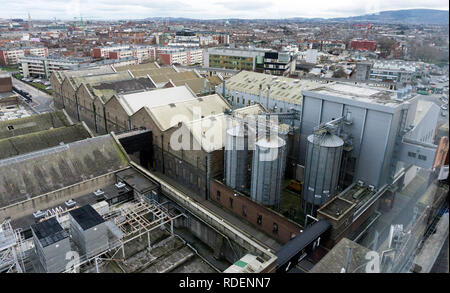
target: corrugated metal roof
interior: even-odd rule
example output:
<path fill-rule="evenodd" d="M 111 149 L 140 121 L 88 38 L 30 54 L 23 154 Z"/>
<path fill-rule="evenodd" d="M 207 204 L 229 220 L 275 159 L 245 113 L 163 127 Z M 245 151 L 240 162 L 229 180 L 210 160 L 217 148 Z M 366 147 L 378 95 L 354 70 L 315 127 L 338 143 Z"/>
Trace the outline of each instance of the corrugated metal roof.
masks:
<path fill-rule="evenodd" d="M 254 95 L 259 95 L 260 89 L 259 85 L 261 85 L 261 95 L 267 98 L 268 91 L 267 86 L 271 84 L 270 93 L 271 99 L 288 102 L 301 105 L 302 99 L 301 100 L 302 90 L 314 88 L 322 84 L 319 82 L 302 80 L 259 73 L 246 71 L 242 71 L 226 81 L 226 87 L 227 89 Z"/>
<path fill-rule="evenodd" d="M 188 100 L 196 99 L 196 96 L 185 86 L 178 86 L 180 87 L 175 87 L 142 92 L 136 93 L 119 95 L 119 99 L 123 105 L 125 110 L 131 115 L 138 111 L 144 106 L 150 108 Z"/>

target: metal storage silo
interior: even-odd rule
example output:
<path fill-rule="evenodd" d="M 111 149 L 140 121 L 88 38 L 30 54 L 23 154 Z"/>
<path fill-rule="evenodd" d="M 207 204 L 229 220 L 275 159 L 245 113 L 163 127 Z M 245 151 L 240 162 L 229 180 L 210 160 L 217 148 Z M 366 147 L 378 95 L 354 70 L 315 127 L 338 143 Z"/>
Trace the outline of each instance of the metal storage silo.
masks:
<path fill-rule="evenodd" d="M 248 162 L 249 158 L 248 151 L 248 130 L 242 125 L 237 125 L 227 130 L 226 135 L 225 160 L 225 176 L 226 184 L 236 190 L 242 191 L 248 188 Z"/>
<path fill-rule="evenodd" d="M 260 203 L 267 206 L 274 206 L 279 207 L 282 185 L 284 176 L 286 157 L 286 142 L 278 136 L 272 139 L 264 138 L 258 140 L 255 144 L 252 163 L 251 198 Z"/>
<path fill-rule="evenodd" d="M 341 138 L 328 132 L 321 134 L 313 134 L 307 137 L 308 142 L 307 147 L 304 182 L 302 196 L 306 202 L 315 205 L 321 205 L 330 199 L 330 196 L 335 195 L 339 177 L 340 166 L 344 142 Z"/>

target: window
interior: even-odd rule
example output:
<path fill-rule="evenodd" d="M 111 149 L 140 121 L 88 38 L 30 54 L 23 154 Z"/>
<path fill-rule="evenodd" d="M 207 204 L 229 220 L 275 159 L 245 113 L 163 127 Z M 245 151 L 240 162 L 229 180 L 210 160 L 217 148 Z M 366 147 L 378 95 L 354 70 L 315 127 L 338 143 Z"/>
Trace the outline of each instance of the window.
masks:
<path fill-rule="evenodd" d="M 217 191 L 216 194 L 216 198 L 219 202 L 220 200 L 220 194 L 221 196 L 220 191 Z"/>
<path fill-rule="evenodd" d="M 14 126 L 11 125 L 7 127 L 9 131 L 10 130 L 14 130 Z"/>
<path fill-rule="evenodd" d="M 233 206 L 233 198 L 230 197 L 229 200 L 230 207 L 232 210 Z"/>
<path fill-rule="evenodd" d="M 258 214 L 257 219 L 257 224 L 260 225 L 262 224 L 262 215 Z"/>
<path fill-rule="evenodd" d="M 418 159 L 426 161 L 427 157 L 423 155 L 418 155 Z"/>
<path fill-rule="evenodd" d="M 408 156 L 411 157 L 415 158 L 416 157 L 416 153 L 412 152 L 408 152 Z"/>
<path fill-rule="evenodd" d="M 242 206 L 242 214 L 245 218 L 247 215 L 247 210 L 246 206 Z"/>
<path fill-rule="evenodd" d="M 277 223 L 273 223 L 273 234 L 278 234 L 278 227 Z"/>

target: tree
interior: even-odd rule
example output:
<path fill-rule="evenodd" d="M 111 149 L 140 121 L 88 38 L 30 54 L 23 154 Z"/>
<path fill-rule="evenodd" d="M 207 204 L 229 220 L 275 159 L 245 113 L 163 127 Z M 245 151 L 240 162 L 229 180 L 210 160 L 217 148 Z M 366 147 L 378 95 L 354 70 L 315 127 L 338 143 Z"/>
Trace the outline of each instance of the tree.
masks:
<path fill-rule="evenodd" d="M 346 76 L 346 74 L 343 68 L 342 67 L 340 68 L 333 73 L 333 78 L 345 78 Z"/>

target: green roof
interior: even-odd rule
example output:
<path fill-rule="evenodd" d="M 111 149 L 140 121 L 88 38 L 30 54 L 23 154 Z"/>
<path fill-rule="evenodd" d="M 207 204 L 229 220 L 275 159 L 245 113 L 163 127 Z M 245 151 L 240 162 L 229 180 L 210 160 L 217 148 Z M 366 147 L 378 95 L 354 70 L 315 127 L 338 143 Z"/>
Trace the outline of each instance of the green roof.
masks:
<path fill-rule="evenodd" d="M 234 265 L 238 266 L 242 268 L 243 268 L 249 264 L 241 260 L 239 260 L 235 262 Z"/>
<path fill-rule="evenodd" d="M 47 130 L 53 128 L 65 127 L 71 125 L 67 118 L 62 111 L 53 112 L 37 115 L 33 115 L 28 117 L 4 121 L 0 122 L 0 139 L 8 138 Z"/>

